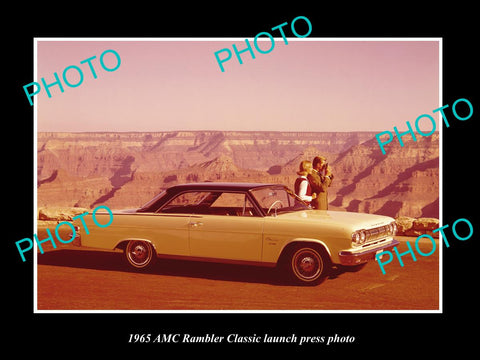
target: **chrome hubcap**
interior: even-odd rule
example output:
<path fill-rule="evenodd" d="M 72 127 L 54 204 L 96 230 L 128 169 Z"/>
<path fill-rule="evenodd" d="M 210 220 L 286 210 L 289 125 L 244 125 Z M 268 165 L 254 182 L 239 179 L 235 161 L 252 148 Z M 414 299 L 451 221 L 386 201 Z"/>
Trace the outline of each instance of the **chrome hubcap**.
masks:
<path fill-rule="evenodd" d="M 129 243 L 127 250 L 127 255 L 129 260 L 132 265 L 140 267 L 148 264 L 152 255 L 149 245 L 145 243 L 140 241 L 139 241 Z"/>
<path fill-rule="evenodd" d="M 132 254 L 135 258 L 139 259 L 144 259 L 146 255 L 146 249 L 142 246 L 138 245 L 133 249 Z"/>
<path fill-rule="evenodd" d="M 309 257 L 306 257 L 302 259 L 299 265 L 303 273 L 304 272 L 310 272 L 314 269 L 315 265 L 315 262 L 313 258 Z"/>
<path fill-rule="evenodd" d="M 312 249 L 301 249 L 296 253 L 292 259 L 292 264 L 295 275 L 299 278 L 305 281 L 311 281 L 317 279 L 321 274 L 323 270 L 323 262 L 320 255 L 316 251 Z"/>

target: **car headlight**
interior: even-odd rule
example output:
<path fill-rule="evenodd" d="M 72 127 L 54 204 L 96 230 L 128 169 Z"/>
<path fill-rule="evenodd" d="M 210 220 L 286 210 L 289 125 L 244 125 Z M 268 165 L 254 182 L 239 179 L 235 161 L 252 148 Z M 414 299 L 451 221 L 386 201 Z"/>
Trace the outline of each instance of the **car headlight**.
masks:
<path fill-rule="evenodd" d="M 361 244 L 365 243 L 366 239 L 366 232 L 362 230 L 361 232 L 360 230 L 360 244 Z"/>
<path fill-rule="evenodd" d="M 366 239 L 366 232 L 363 230 L 359 230 L 361 231 L 356 231 L 353 233 L 352 234 L 352 242 L 358 245 L 365 243 Z"/>
<path fill-rule="evenodd" d="M 352 233 L 352 242 L 356 244 L 360 243 L 359 242 L 360 236 L 359 232 L 356 232 Z"/>
<path fill-rule="evenodd" d="M 396 234 L 397 230 L 396 222 L 394 222 L 390 223 L 387 227 L 387 234 L 390 235 L 394 236 Z"/>

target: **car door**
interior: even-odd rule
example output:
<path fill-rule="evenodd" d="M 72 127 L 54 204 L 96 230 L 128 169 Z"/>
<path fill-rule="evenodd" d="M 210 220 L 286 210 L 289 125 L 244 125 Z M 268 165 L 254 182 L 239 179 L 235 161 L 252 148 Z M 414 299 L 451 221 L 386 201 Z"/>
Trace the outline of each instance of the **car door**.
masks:
<path fill-rule="evenodd" d="M 158 253 L 162 255 L 171 255 L 190 256 L 189 231 L 190 233 L 190 219 L 192 210 L 200 200 L 209 194 L 209 192 L 198 191 L 182 192 L 174 197 L 157 211 L 151 218 L 152 225 L 149 227 L 154 239 L 154 242 Z"/>
<path fill-rule="evenodd" d="M 261 261 L 263 229 L 264 219 L 258 213 L 245 193 L 228 192 L 216 193 L 213 203 L 205 204 L 192 214 L 190 218 L 190 250 L 191 256 L 206 258 L 228 259 L 232 260 L 255 261 Z"/>

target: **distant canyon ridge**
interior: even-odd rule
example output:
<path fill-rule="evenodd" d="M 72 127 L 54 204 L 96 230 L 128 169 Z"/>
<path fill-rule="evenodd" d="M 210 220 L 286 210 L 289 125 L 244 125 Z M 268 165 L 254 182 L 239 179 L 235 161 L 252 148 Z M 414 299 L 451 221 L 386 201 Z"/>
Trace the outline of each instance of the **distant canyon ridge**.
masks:
<path fill-rule="evenodd" d="M 380 214 L 390 216 L 439 217 L 439 133 L 426 137 L 419 137 L 415 143 L 412 139 L 403 139 L 405 144 L 402 148 L 396 139 L 386 146 L 387 154 L 383 155 L 375 138 L 376 132 L 327 132 L 179 131 L 174 132 L 106 132 L 86 133 L 38 132 L 37 163 L 37 193 L 38 207 L 76 207 L 93 208 L 101 204 L 113 209 L 140 207 L 163 189 L 178 183 L 217 181 L 281 183 L 293 188 L 299 164 L 304 159 L 312 160 L 315 155 L 326 156 L 335 176 L 329 191 L 329 209 Z"/>

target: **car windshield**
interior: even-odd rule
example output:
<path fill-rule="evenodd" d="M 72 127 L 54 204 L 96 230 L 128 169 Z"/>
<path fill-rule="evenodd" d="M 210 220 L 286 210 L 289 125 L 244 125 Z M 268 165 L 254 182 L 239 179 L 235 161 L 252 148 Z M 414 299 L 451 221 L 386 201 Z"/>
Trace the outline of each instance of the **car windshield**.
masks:
<path fill-rule="evenodd" d="M 279 186 L 269 186 L 250 190 L 252 194 L 255 197 L 258 203 L 265 213 L 265 214 L 270 215 L 277 213 L 295 211 L 300 211 L 307 210 L 310 208 L 287 187 Z"/>

